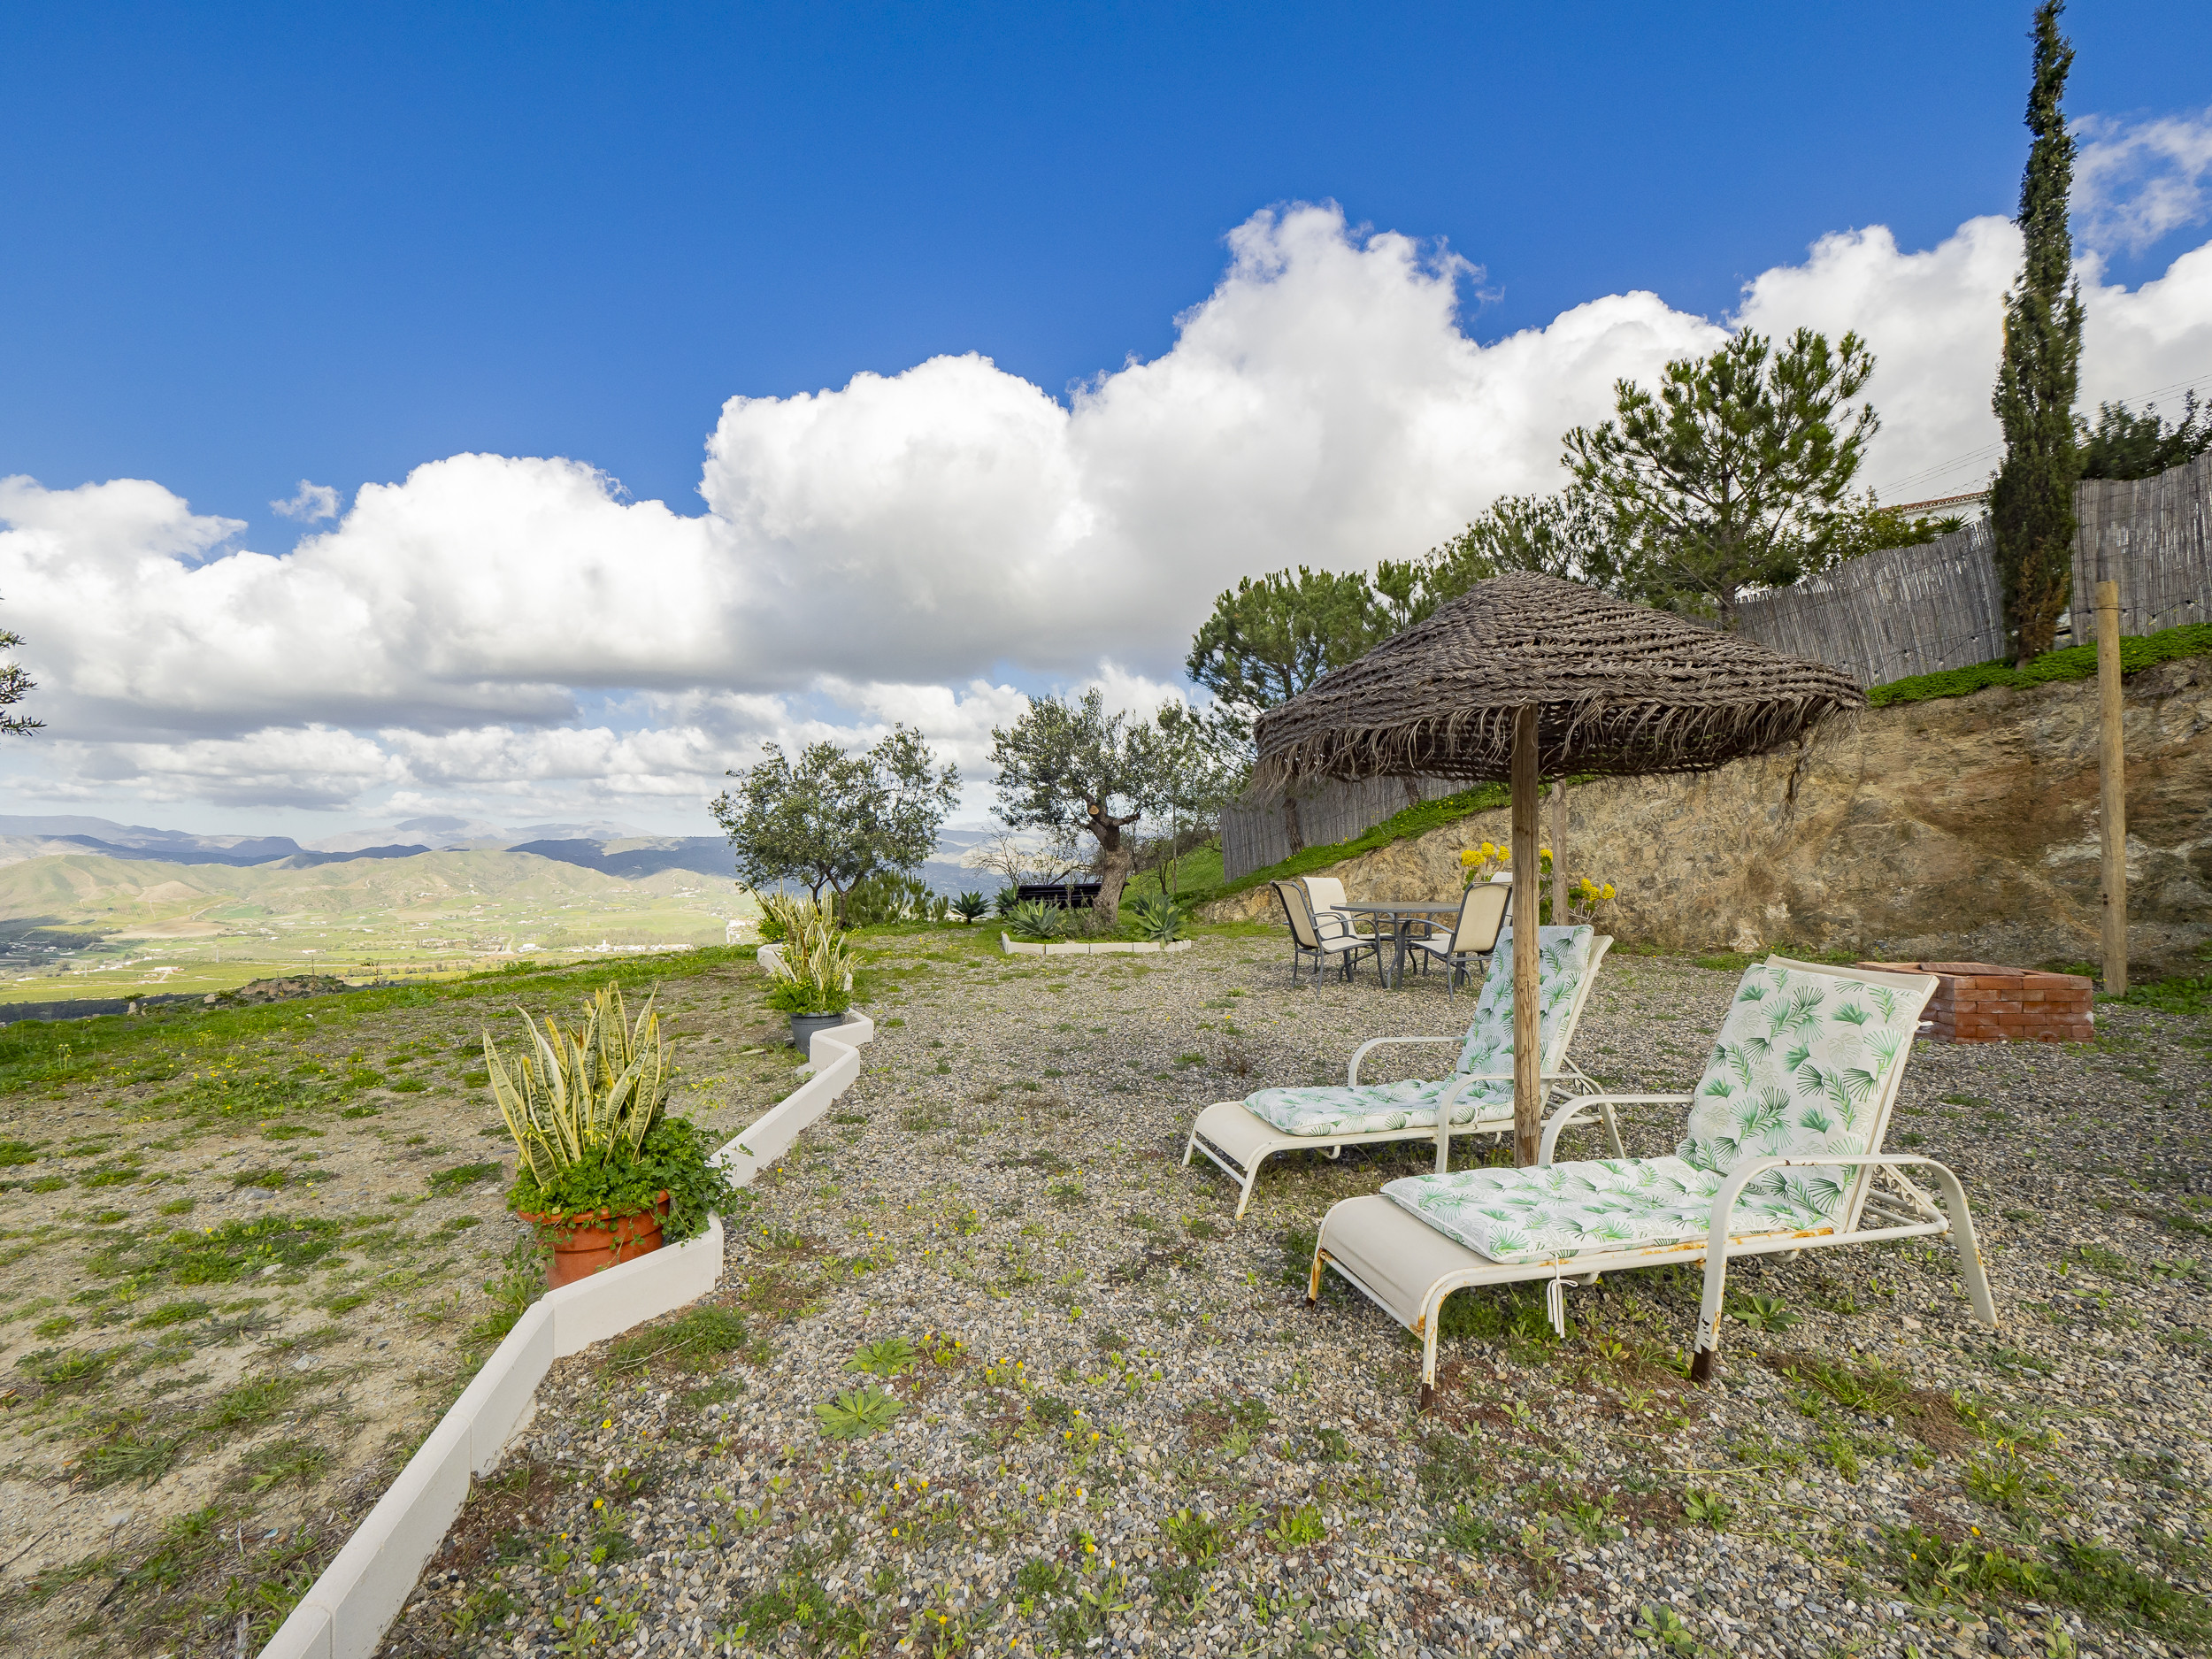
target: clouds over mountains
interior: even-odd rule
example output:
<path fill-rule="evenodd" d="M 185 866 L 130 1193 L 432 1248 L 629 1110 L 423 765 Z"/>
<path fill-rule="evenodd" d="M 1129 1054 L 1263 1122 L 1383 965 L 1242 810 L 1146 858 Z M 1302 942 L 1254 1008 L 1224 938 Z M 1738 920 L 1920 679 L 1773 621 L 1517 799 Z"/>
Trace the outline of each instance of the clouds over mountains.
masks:
<path fill-rule="evenodd" d="M 1724 330 L 1640 292 L 1592 300 L 1538 329 L 1480 344 L 1461 324 L 1477 272 L 1403 235 L 1351 229 L 1331 207 L 1297 206 L 1256 215 L 1229 236 L 1230 265 L 1161 358 L 1104 373 L 1060 402 L 973 354 L 806 395 L 729 400 L 707 445 L 701 515 L 633 499 L 582 460 L 459 454 L 359 491 L 334 524 L 279 557 L 236 546 L 242 528 L 142 480 L 54 489 L 21 477 L 0 482 L 0 616 L 24 634 L 49 733 L 4 757 L 25 798 L 141 797 L 296 805 L 655 812 L 697 803 L 764 739 L 865 734 L 898 718 L 920 725 L 972 774 L 1019 697 L 1004 680 L 1076 683 L 1104 674 L 1127 701 L 1164 695 L 1210 595 L 1239 576 L 1298 562 L 1346 568 L 1420 552 L 1503 492 L 1555 488 L 1560 432 L 1607 412 L 1611 383 L 1716 344 Z M 1870 392 L 1886 419 L 1868 480 L 1921 480 L 1903 496 L 1972 485 L 1986 461 L 1945 477 L 1930 467 L 1993 441 L 1986 393 L 1997 352 L 1999 298 L 2018 260 L 2013 227 L 1987 218 L 1924 252 L 1901 252 L 1884 228 L 1839 234 L 1747 285 L 1739 326 L 1860 330 L 1882 360 Z M 2090 317 L 2084 394 L 2089 403 L 2212 374 L 2212 245 L 2132 292 L 2085 277 Z M 330 504 L 303 484 L 302 517 Z"/>

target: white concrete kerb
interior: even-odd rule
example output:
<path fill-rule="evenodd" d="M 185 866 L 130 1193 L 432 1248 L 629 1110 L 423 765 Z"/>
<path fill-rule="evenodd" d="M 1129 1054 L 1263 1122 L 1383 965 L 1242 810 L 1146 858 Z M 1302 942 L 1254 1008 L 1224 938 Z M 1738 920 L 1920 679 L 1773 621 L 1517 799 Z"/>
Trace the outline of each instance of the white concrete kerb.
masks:
<path fill-rule="evenodd" d="M 472 1476 L 488 1472 L 535 1415 L 534 1388 L 555 1361 L 688 1303 L 714 1289 L 723 1264 L 724 1231 L 718 1217 L 695 1239 L 625 1263 L 546 1294 L 526 1310 L 261 1652 L 261 1659 L 371 1659 L 465 1502 Z M 874 1025 L 866 1016 L 852 1013 L 843 1025 L 816 1033 L 809 1047 L 813 1075 L 714 1155 L 739 1187 L 777 1157 L 859 1076 L 859 1048 L 873 1040 Z"/>
<path fill-rule="evenodd" d="M 1002 948 L 1004 954 L 1072 955 L 1102 954 L 1139 954 L 1182 951 L 1189 949 L 1194 941 L 1186 939 L 1164 944 L 1154 941 L 1089 941 L 1038 942 L 1018 941 L 1002 932 Z"/>

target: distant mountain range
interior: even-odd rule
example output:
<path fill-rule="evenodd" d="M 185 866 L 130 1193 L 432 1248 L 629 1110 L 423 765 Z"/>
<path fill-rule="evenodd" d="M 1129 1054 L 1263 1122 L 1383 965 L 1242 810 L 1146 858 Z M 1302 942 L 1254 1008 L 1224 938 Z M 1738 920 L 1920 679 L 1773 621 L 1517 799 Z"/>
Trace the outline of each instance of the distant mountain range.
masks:
<path fill-rule="evenodd" d="M 406 858 L 431 852 L 499 850 L 529 854 L 634 881 L 675 869 L 733 880 L 732 852 L 723 836 L 647 836 L 614 823 L 541 824 L 511 829 L 451 816 L 415 818 L 380 829 L 349 832 L 303 844 L 286 836 L 208 835 L 122 824 L 90 816 L 0 816 L 0 866 L 44 856 L 91 854 L 123 860 L 301 869 L 361 859 Z M 953 894 L 970 888 L 995 891 L 997 879 L 959 861 L 987 837 L 982 831 L 947 831 L 932 859 L 917 872 L 935 890 Z"/>

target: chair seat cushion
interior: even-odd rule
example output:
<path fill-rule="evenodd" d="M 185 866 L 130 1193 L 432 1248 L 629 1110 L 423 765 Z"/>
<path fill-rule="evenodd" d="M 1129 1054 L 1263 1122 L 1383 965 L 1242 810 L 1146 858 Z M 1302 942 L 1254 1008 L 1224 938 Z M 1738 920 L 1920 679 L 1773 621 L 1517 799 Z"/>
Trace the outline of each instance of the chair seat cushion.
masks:
<path fill-rule="evenodd" d="M 1410 1079 L 1385 1084 L 1264 1089 L 1246 1098 L 1246 1109 L 1286 1134 L 1316 1138 L 1435 1126 L 1437 1102 L 1456 1078 L 1435 1081 Z M 1502 1104 L 1509 1112 L 1513 1096 L 1510 1079 L 1487 1079 L 1472 1081 L 1453 1108 L 1454 1124 L 1472 1123 L 1484 1110 Z"/>
<path fill-rule="evenodd" d="M 1502 1263 L 1540 1262 L 1620 1250 L 1700 1242 L 1710 1234 L 1711 1201 L 1725 1177 L 1673 1156 L 1661 1158 L 1571 1162 L 1534 1168 L 1486 1168 L 1398 1179 L 1384 1186 L 1383 1194 L 1430 1226 L 1483 1256 Z M 1787 1186 L 1776 1192 L 1743 1194 L 1738 1201 L 1732 1233 L 1736 1237 L 1778 1233 L 1832 1233 L 1834 1224 L 1819 1203 L 1820 1194 Z"/>

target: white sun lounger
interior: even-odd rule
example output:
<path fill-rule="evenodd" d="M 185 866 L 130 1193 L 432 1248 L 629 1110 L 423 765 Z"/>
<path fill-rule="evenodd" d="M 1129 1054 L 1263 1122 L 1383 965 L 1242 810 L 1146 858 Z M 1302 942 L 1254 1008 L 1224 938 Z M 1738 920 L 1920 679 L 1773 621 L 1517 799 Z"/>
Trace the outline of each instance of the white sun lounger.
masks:
<path fill-rule="evenodd" d="M 1344 1146 L 1435 1139 L 1440 1171 L 1447 1169 L 1451 1136 L 1510 1132 L 1514 1121 L 1512 1063 L 1513 1002 L 1510 930 L 1500 934 L 1471 1024 L 1463 1036 L 1377 1038 L 1362 1045 L 1350 1059 L 1345 1085 L 1261 1090 L 1241 1101 L 1221 1101 L 1204 1109 L 1191 1132 L 1182 1163 L 1201 1153 L 1240 1183 L 1236 1217 L 1245 1214 L 1262 1162 L 1279 1152 L 1321 1149 L 1336 1157 Z M 1540 1075 L 1546 1095 L 1559 1083 L 1591 1089 L 1597 1086 L 1566 1056 L 1610 938 L 1585 926 L 1540 928 Z M 1381 1046 L 1448 1043 L 1462 1048 L 1456 1069 L 1444 1079 L 1362 1086 L 1358 1076 L 1363 1059 Z"/>
<path fill-rule="evenodd" d="M 1775 957 L 1747 971 L 1694 1094 L 1588 1096 L 1566 1101 L 1547 1125 L 1537 1166 L 1407 1178 L 1331 1208 L 1319 1232 L 1308 1297 L 1317 1302 L 1324 1271 L 1333 1271 L 1423 1340 L 1422 1405 L 1433 1402 L 1440 1312 L 1447 1295 L 1463 1286 L 1545 1280 L 1553 1323 L 1563 1333 L 1563 1284 L 1589 1284 L 1608 1271 L 1703 1262 L 1705 1287 L 1694 1343 L 1692 1380 L 1708 1380 L 1719 1347 L 1726 1265 L 1731 1257 L 1916 1237 L 1950 1237 L 1975 1317 L 1993 1329 L 1998 1323 L 1962 1187 L 1951 1170 L 1926 1157 L 1880 1151 L 1922 1010 L 1939 983 L 1932 977 L 1838 969 Z M 1559 1132 L 1586 1114 L 1626 1104 L 1690 1105 L 1685 1137 L 1671 1158 L 1554 1163 Z M 1942 1202 L 1904 1175 L 1915 1167 L 1933 1177 Z"/>

